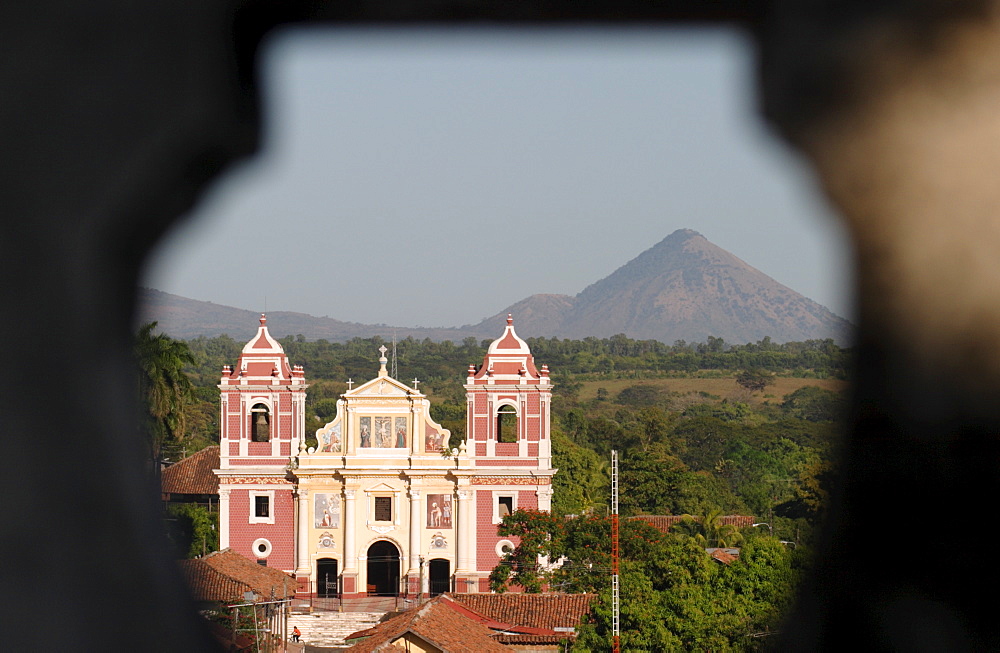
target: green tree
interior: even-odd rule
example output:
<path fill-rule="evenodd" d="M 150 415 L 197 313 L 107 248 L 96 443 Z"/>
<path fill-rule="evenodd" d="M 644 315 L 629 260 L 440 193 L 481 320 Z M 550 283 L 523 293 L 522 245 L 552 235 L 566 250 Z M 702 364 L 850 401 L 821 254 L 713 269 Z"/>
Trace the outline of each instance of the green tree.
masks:
<path fill-rule="evenodd" d="M 542 511 L 519 509 L 504 517 L 497 529 L 498 536 L 517 538 L 516 546 L 511 550 L 506 552 L 489 576 L 491 590 L 500 593 L 506 591 L 511 584 L 518 585 L 527 593 L 540 593 L 546 579 L 539 566 L 540 557 L 553 558 L 553 551 L 558 548 L 561 542 L 563 530 L 563 519 Z"/>
<path fill-rule="evenodd" d="M 553 478 L 553 499 L 552 512 L 557 515 L 576 514 L 588 512 L 607 503 L 610 482 L 607 463 L 592 450 L 577 445 L 559 431 L 554 429 L 551 435 L 552 443 L 553 465 L 560 471 Z"/>
<path fill-rule="evenodd" d="M 662 400 L 663 396 L 663 391 L 656 386 L 645 384 L 636 384 L 623 389 L 617 396 L 615 400 L 617 404 L 637 407 L 652 406 Z"/>
<path fill-rule="evenodd" d="M 733 547 L 743 539 L 736 525 L 722 523 L 720 519 L 724 516 L 721 509 L 717 508 L 710 510 L 700 517 L 695 517 L 689 514 L 683 515 L 682 521 L 670 529 L 694 538 L 700 544 L 705 547 Z"/>
<path fill-rule="evenodd" d="M 784 396 L 781 408 L 787 415 L 812 422 L 833 421 L 839 419 L 845 407 L 844 399 L 841 394 L 813 386 L 804 386 L 789 394 Z"/>
<path fill-rule="evenodd" d="M 184 370 L 185 366 L 195 364 L 195 359 L 185 341 L 175 340 L 161 333 L 154 333 L 157 323 L 151 322 L 141 326 L 137 334 L 134 346 L 134 354 L 139 368 L 138 391 L 143 407 L 142 428 L 145 432 L 150 457 L 154 464 L 161 460 L 166 444 L 179 442 L 185 438 L 185 407 L 191 396 L 192 383 Z"/>
<path fill-rule="evenodd" d="M 681 642 L 666 626 L 666 612 L 661 593 L 656 591 L 639 564 L 627 561 L 622 564 L 620 576 L 620 649 L 627 651 L 675 651 L 682 649 Z M 594 652 L 610 651 L 613 631 L 612 591 L 610 587 L 601 590 L 583 624 L 578 627 L 578 636 L 573 645 L 573 651 Z"/>
<path fill-rule="evenodd" d="M 774 380 L 773 375 L 759 368 L 744 370 L 737 374 L 735 378 L 737 384 L 751 392 L 758 392 L 762 391 L 768 386 L 774 384 Z"/>
<path fill-rule="evenodd" d="M 620 509 L 624 515 L 651 514 L 675 514 L 676 500 L 684 483 L 687 467 L 678 459 L 657 450 L 649 452 L 635 451 L 621 457 L 620 462 L 621 478 Z"/>
<path fill-rule="evenodd" d="M 195 504 L 173 504 L 167 507 L 167 514 L 165 518 L 168 528 L 168 536 L 174 545 L 178 557 L 194 558 L 218 550 L 219 542 L 219 513 L 201 505 Z"/>

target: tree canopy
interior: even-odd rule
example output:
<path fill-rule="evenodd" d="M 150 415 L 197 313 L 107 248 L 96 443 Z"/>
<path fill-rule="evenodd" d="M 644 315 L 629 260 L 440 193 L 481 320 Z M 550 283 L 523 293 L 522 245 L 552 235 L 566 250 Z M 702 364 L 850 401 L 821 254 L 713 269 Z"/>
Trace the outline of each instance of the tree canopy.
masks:
<path fill-rule="evenodd" d="M 139 327 L 134 346 L 134 353 L 139 369 L 138 391 L 143 412 L 140 421 L 140 429 L 144 432 L 151 460 L 157 462 L 161 459 L 165 447 L 184 440 L 186 433 L 186 408 L 192 397 L 192 384 L 184 368 L 195 363 L 195 359 L 188 346 L 184 341 L 175 340 L 161 333 L 153 333 L 158 323 L 150 322 Z"/>

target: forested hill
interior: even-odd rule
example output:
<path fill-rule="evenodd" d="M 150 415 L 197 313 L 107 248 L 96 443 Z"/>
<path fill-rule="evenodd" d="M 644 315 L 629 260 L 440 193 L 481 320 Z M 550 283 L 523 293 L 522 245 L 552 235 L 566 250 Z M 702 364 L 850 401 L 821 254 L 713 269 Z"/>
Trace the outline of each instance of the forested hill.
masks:
<path fill-rule="evenodd" d="M 270 332 L 277 337 L 302 335 L 308 340 L 346 341 L 352 338 L 377 336 L 459 342 L 468 337 L 479 339 L 496 337 L 502 330 L 506 313 L 513 313 L 520 335 L 566 338 L 610 337 L 617 334 L 669 343 L 679 340 L 703 341 L 716 336 L 731 342 L 753 342 L 768 337 L 778 342 L 832 339 L 841 345 L 851 342 L 851 325 L 822 306 L 791 290 L 690 230 L 679 230 L 603 279 L 592 284 L 577 295 L 535 294 L 476 324 L 453 328 L 430 328 L 363 324 L 293 312 L 268 313 Z M 158 321 L 160 329 L 173 337 L 185 339 L 226 334 L 242 340 L 256 332 L 257 314 L 248 310 L 189 299 L 151 289 L 141 289 L 139 296 L 141 322 Z M 437 301 L 458 301 L 462 299 L 438 297 Z"/>

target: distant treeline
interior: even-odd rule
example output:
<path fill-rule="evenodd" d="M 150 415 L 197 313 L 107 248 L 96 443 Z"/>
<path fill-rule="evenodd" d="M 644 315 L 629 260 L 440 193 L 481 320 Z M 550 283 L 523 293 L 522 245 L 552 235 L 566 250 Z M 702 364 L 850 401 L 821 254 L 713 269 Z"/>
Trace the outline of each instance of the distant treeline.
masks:
<path fill-rule="evenodd" d="M 610 338 L 577 340 L 553 338 L 527 338 L 537 364 L 548 364 L 556 377 L 565 374 L 603 374 L 629 372 L 690 374 L 713 370 L 731 371 L 757 369 L 780 374 L 825 378 L 847 378 L 852 356 L 849 349 L 841 348 L 831 339 L 777 344 L 766 338 L 754 343 L 730 344 L 711 336 L 703 343 L 676 342 L 670 345 L 654 340 L 633 340 L 621 334 Z M 393 344 L 380 337 L 358 338 L 342 343 L 323 340 L 307 341 L 302 335 L 279 339 L 292 364 L 304 366 L 308 379 L 345 381 L 348 377 L 360 382 L 372 378 L 377 371 L 378 348 L 384 344 L 390 350 L 387 354 L 391 361 Z M 417 378 L 427 381 L 459 379 L 469 364 L 480 364 L 491 340 L 478 341 L 470 337 L 461 342 L 403 339 L 394 344 L 399 380 Z M 224 335 L 212 338 L 201 337 L 187 341 L 198 363 L 191 372 L 197 386 L 217 384 L 223 364 L 234 364 L 244 344 Z"/>

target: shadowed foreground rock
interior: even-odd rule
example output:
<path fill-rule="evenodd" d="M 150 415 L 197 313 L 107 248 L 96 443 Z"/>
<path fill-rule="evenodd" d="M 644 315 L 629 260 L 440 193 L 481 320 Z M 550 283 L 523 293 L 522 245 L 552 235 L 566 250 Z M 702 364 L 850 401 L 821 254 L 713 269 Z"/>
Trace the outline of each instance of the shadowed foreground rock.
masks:
<path fill-rule="evenodd" d="M 851 227 L 857 252 L 860 311 L 860 359 L 848 469 L 818 569 L 785 633 L 782 649 L 994 649 L 1000 647 L 1000 626 L 975 589 L 997 576 L 975 540 L 997 494 L 1000 373 L 1000 205 L 995 177 L 1000 155 L 1000 31 L 995 3 L 934 0 L 854 3 L 811 0 L 701 3 L 463 1 L 358 3 L 264 2 L 149 2 L 41 0 L 0 5 L 2 202 L 0 277 L 5 299 L 0 333 L 8 354 L 2 384 L 2 486 L 6 509 L 2 585 L 8 603 L 0 618 L 6 649 L 101 650 L 112 648 L 194 652 L 212 647 L 194 617 L 160 535 L 155 488 L 143 472 L 128 352 L 138 268 L 148 250 L 223 167 L 253 151 L 257 140 L 253 64 L 258 40 L 275 25 L 287 21 L 623 21 L 743 20 L 754 24 L 761 51 L 761 85 L 765 114 L 812 162 L 824 187 Z M 59 604 L 56 623 L 46 607 Z"/>

